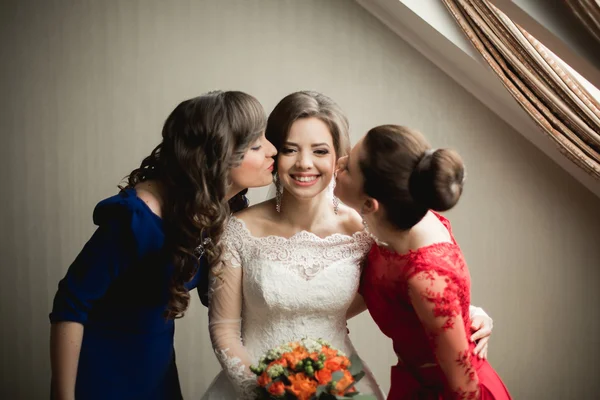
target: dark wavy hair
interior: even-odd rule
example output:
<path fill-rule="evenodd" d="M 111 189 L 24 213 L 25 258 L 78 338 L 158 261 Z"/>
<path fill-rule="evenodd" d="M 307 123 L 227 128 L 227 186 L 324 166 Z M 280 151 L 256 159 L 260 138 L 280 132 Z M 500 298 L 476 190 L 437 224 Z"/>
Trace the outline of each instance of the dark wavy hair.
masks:
<path fill-rule="evenodd" d="M 235 91 L 214 91 L 179 103 L 167 119 L 162 130 L 162 141 L 127 178 L 127 186 L 131 187 L 148 180 L 155 180 L 163 185 L 165 196 L 162 209 L 166 240 L 164 245 L 172 258 L 174 268 L 169 287 L 169 299 L 165 317 L 172 319 L 182 317 L 189 306 L 190 296 L 184 284 L 192 279 L 197 271 L 199 262 L 195 250 L 206 237 L 212 240 L 204 251 L 210 265 L 218 261 L 222 251 L 219 241 L 232 206 L 238 208 L 246 206 L 244 195 L 247 189 L 238 194 L 228 202 L 224 201 L 229 187 L 229 175 L 231 168 L 240 164 L 246 151 L 264 132 L 266 124 L 266 114 L 258 100 L 246 93 Z"/>

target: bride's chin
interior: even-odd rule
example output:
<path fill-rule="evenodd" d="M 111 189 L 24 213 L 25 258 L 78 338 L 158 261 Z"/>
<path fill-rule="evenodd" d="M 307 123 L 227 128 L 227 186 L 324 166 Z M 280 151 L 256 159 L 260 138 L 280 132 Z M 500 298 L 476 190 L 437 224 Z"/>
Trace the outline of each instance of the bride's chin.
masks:
<path fill-rule="evenodd" d="M 294 188 L 292 192 L 290 189 L 291 194 L 298 199 L 305 200 L 309 200 L 317 198 L 320 195 L 326 190 L 326 188 L 322 188 L 308 187 L 304 188 L 300 187 L 301 188 Z"/>

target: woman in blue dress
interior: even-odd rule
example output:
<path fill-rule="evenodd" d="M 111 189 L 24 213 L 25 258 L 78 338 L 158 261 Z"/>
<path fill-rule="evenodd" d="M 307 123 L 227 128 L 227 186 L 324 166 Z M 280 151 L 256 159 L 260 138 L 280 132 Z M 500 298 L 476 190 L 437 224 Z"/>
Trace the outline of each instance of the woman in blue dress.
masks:
<path fill-rule="evenodd" d="M 93 212 L 93 221 L 98 227 L 59 283 L 50 317 L 51 325 L 52 397 L 58 400 L 168 400 L 181 398 L 173 345 L 174 319 L 182 316 L 189 305 L 189 291 L 197 286 L 204 304 L 207 284 L 208 268 L 220 255 L 219 239 L 229 214 L 247 206 L 245 195 L 247 188 L 265 186 L 272 182 L 273 157 L 277 152 L 264 136 L 266 121 L 264 109 L 254 97 L 241 92 L 216 91 L 185 101 L 175 108 L 164 124 L 161 142 L 128 177 L 127 184 L 119 193 L 98 203 Z"/>

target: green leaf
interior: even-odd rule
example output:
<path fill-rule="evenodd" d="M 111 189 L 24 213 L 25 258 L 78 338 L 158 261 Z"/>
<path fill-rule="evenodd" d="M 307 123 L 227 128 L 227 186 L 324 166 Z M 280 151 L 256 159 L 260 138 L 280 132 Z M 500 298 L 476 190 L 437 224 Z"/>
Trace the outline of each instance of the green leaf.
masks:
<path fill-rule="evenodd" d="M 269 400 L 271 397 L 267 390 L 266 390 L 262 387 L 258 387 L 257 390 L 257 399 L 260 400 Z"/>
<path fill-rule="evenodd" d="M 278 380 L 281 380 L 287 387 L 287 385 L 291 385 L 291 381 L 289 379 L 287 375 L 282 375 L 278 377 Z"/>
<path fill-rule="evenodd" d="M 359 373 L 363 370 L 363 365 L 361 360 L 355 352 L 350 358 L 351 365 L 350 366 L 349 371 L 353 376 Z"/>
<path fill-rule="evenodd" d="M 316 392 L 315 394 L 317 398 L 326 391 L 327 387 L 326 385 L 321 385 L 317 387 Z"/>
<path fill-rule="evenodd" d="M 353 377 L 355 381 L 356 382 L 360 381 L 365 375 L 365 372 L 363 371 L 361 371 L 355 375 L 353 375 Z"/>
<path fill-rule="evenodd" d="M 356 381 L 351 384 L 345 389 L 347 391 L 354 387 L 357 382 Z M 357 392 L 353 392 L 355 393 L 346 393 L 345 395 L 349 397 L 350 397 L 360 394 Z"/>
<path fill-rule="evenodd" d="M 332 381 L 340 381 L 344 376 L 343 372 L 339 371 L 337 371 L 332 374 Z"/>

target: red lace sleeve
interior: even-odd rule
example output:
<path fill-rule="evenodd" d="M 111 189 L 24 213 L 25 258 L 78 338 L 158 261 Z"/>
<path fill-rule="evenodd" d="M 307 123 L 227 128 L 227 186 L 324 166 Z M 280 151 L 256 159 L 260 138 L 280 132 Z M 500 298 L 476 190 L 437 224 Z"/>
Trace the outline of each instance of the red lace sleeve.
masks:
<path fill-rule="evenodd" d="M 452 394 L 452 399 L 479 399 L 479 391 L 478 378 L 475 370 L 472 366 L 469 345 L 461 310 L 460 289 L 451 277 L 431 270 L 427 270 L 414 273 L 408 280 L 408 293 L 414 309 L 429 336 L 431 345 L 440 366 L 446 377 L 448 386 L 447 391 Z"/>

